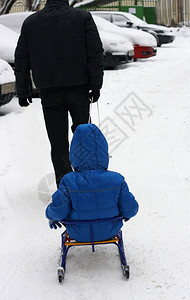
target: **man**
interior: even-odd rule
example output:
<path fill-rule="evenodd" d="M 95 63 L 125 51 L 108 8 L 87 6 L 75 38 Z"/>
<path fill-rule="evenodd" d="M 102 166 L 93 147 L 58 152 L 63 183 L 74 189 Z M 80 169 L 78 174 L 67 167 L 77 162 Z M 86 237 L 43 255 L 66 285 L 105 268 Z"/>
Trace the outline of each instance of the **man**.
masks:
<path fill-rule="evenodd" d="M 73 133 L 79 124 L 88 123 L 89 115 L 89 97 L 94 103 L 99 99 L 103 78 L 103 53 L 102 44 L 96 26 L 90 13 L 82 10 L 71 8 L 66 0 L 47 0 L 45 7 L 40 11 L 31 15 L 24 21 L 15 53 L 15 69 L 17 93 L 20 106 L 28 106 L 32 101 L 30 87 L 30 71 L 32 71 L 33 79 L 36 86 L 40 91 L 45 122 L 47 131 L 51 146 L 51 155 L 56 177 L 57 186 L 60 180 L 64 175 L 72 170 L 69 160 L 68 121 L 68 112 L 70 112 L 73 124 L 72 129 Z"/>

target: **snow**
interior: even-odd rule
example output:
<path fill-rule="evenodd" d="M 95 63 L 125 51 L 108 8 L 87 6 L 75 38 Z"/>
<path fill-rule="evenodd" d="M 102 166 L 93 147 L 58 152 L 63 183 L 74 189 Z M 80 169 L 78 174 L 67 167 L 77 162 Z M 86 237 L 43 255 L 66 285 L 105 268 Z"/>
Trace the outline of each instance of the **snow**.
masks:
<path fill-rule="evenodd" d="M 109 51 L 121 53 L 126 53 L 126 55 L 129 50 L 134 50 L 133 46 L 127 39 L 110 32 L 105 32 L 101 30 L 99 30 L 99 34 L 103 45 L 104 52 Z"/>
<path fill-rule="evenodd" d="M 10 63 L 13 63 L 14 61 L 14 53 L 17 43 L 19 35 L 15 32 L 7 27 L 1 24 L 0 25 L 0 58 L 5 60 Z"/>
<path fill-rule="evenodd" d="M 2 15 L 0 17 L 0 24 L 6 26 L 19 34 L 20 34 L 21 27 L 23 23 L 24 20 L 29 16 L 35 12 L 21 12 L 19 13 L 13 13 Z"/>
<path fill-rule="evenodd" d="M 0 60 L 0 85 L 7 83 L 15 82 L 15 79 L 14 72 L 10 65 L 5 61 L 1 59 Z"/>
<path fill-rule="evenodd" d="M 59 246 L 61 229 L 54 231 L 49 229 L 44 213 L 55 187 L 49 176 L 53 171 L 50 159 L 50 148 L 46 133 L 39 99 L 34 99 L 33 104 L 26 108 L 19 108 L 16 98 L 0 110 L 0 137 L 1 141 L 0 154 L 0 237 L 1 241 L 0 254 L 0 294 L 2 300 L 43 299 L 100 300 L 126 299 L 133 300 L 179 300 L 190 299 L 190 208 L 189 204 L 190 192 L 190 155 L 190 105 L 189 98 L 190 88 L 188 83 L 190 64 L 190 54 L 189 50 L 190 34 L 189 29 L 184 28 L 178 32 L 175 42 L 160 47 L 156 57 L 138 61 L 111 71 L 105 71 L 104 82 L 99 103 L 102 124 L 111 124 L 118 132 L 115 150 L 111 139 L 106 135 L 112 151 L 109 169 L 123 173 L 140 206 L 139 214 L 123 226 L 124 241 L 127 259 L 131 269 L 131 276 L 128 282 L 123 279 L 116 246 L 98 246 L 93 254 L 89 247 L 71 248 L 68 255 L 66 276 L 62 286 L 57 283 L 56 270 L 58 266 L 60 250 Z M 92 111 L 92 119 L 97 125 L 97 109 L 94 103 Z M 133 115 L 126 116 L 126 110 L 122 111 L 123 107 L 132 109 Z M 45 190 L 42 179 L 48 182 Z M 119 144 L 118 140 L 123 135 L 124 139 Z M 133 109 L 136 102 L 138 109 Z"/>

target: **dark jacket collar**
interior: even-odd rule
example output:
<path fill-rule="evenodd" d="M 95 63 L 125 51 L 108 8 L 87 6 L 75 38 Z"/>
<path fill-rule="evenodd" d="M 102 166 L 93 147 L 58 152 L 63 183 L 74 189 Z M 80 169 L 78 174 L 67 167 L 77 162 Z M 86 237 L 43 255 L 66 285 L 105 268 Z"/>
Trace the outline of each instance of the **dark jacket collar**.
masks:
<path fill-rule="evenodd" d="M 47 0 L 46 2 L 46 6 L 69 6 L 69 4 L 68 0 Z"/>

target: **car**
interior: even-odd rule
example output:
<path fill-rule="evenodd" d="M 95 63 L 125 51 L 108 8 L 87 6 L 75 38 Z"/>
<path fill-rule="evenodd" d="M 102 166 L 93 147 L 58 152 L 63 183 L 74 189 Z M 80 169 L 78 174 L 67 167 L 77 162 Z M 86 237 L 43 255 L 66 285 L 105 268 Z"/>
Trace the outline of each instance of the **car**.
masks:
<path fill-rule="evenodd" d="M 120 65 L 125 63 L 132 62 L 134 59 L 134 49 L 132 44 L 126 39 L 113 33 L 107 32 L 100 30 L 99 29 L 99 34 L 103 45 L 104 53 L 104 68 L 107 69 L 114 68 Z"/>
<path fill-rule="evenodd" d="M 100 17 L 95 14 L 95 15 L 92 13 L 94 20 L 99 31 L 103 31 L 107 33 L 111 33 L 121 37 L 125 38 L 133 45 L 134 49 L 134 58 L 135 60 L 139 58 L 147 58 L 153 56 L 155 56 L 157 52 L 157 43 L 155 37 L 150 34 L 142 31 L 138 31 L 134 29 L 125 28 L 121 28 L 111 23 Z"/>
<path fill-rule="evenodd" d="M 14 96 L 15 92 L 15 78 L 13 70 L 9 64 L 4 60 L 0 59 L 0 106 L 4 105 L 10 102 Z"/>
<path fill-rule="evenodd" d="M 0 25 L 0 59 L 4 59 L 5 60 L 9 63 L 13 65 L 14 63 L 14 54 L 17 43 L 19 37 L 18 33 L 17 33 L 9 28 L 1 24 Z"/>
<path fill-rule="evenodd" d="M 106 35 L 105 33 L 100 30 L 99 32 L 102 42 L 104 50 L 104 67 L 107 68 L 113 68 L 119 65 L 120 64 L 133 61 L 134 55 L 134 49 L 130 42 L 123 37 L 119 37 L 115 35 L 110 33 Z M 4 28 L 8 28 L 3 25 L 9 26 L 9 30 L 14 31 L 18 40 L 18 35 L 20 32 L 23 23 L 25 19 L 29 16 L 35 12 L 23 12 L 21 13 L 13 13 L 5 15 L 0 16 L 0 26 L 4 26 Z M 17 43 L 12 43 L 11 48 L 12 58 L 7 61 L 11 63 L 14 59 L 14 51 Z M 11 37 L 8 39 L 11 40 Z M 14 44 L 14 47 L 12 47 L 13 45 Z"/>
<path fill-rule="evenodd" d="M 140 30 L 151 33 L 157 40 L 157 46 L 162 46 L 160 45 L 165 44 L 173 42 L 175 38 L 175 36 L 172 30 L 173 29 L 167 28 L 168 27 L 153 24 L 149 24 L 134 15 L 130 13 L 119 11 L 91 11 L 91 14 L 92 13 L 103 18 L 108 21 L 120 27 L 131 28 L 139 29 Z"/>
<path fill-rule="evenodd" d="M 12 13 L 1 15 L 0 16 L 0 24 L 4 25 L 5 26 L 19 34 L 23 23 L 25 19 L 29 16 L 35 12 L 20 12 L 18 13 Z"/>

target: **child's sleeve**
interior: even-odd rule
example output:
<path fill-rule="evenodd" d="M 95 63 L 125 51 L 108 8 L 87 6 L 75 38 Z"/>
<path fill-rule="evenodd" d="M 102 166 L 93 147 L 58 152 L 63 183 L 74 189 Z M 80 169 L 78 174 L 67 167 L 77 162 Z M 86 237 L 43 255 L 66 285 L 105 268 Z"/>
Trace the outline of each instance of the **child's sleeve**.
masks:
<path fill-rule="evenodd" d="M 46 211 L 45 213 L 47 218 L 50 219 L 60 221 L 68 218 L 70 214 L 71 210 L 71 203 L 69 195 L 67 190 L 62 184 L 61 186 L 61 190 L 59 187 L 58 190 L 53 194 L 52 199 L 52 203 L 50 203 L 46 209 Z"/>
<path fill-rule="evenodd" d="M 127 184 L 123 178 L 123 181 L 121 187 L 118 204 L 119 208 L 120 215 L 121 215 L 125 218 L 129 219 L 137 214 L 139 206 L 135 198 L 131 192 L 129 192 L 129 188 L 128 188 Z"/>

